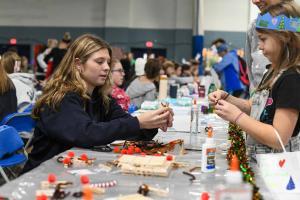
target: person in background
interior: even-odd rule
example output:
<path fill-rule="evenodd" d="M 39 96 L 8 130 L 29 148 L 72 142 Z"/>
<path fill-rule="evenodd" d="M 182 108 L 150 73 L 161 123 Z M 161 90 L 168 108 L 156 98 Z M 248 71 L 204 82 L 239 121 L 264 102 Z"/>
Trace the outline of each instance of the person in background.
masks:
<path fill-rule="evenodd" d="M 244 89 L 242 84 L 239 78 L 239 68 L 238 57 L 236 53 L 236 51 L 228 51 L 228 48 L 226 44 L 222 44 L 217 47 L 217 51 L 219 56 L 223 58 L 220 62 L 213 65 L 213 69 L 218 73 L 220 77 L 221 83 L 225 91 L 234 96 L 238 97 L 243 93 Z"/>
<path fill-rule="evenodd" d="M 1 64 L 5 69 L 8 75 L 12 81 L 14 85 L 16 90 L 18 110 L 21 111 L 27 106 L 32 103 L 34 103 L 36 98 L 35 83 L 34 75 L 29 73 L 20 73 L 21 58 L 20 57 L 17 53 L 8 51 L 10 52 L 3 53 L 1 60 Z"/>
<path fill-rule="evenodd" d="M 163 70 L 164 68 L 165 74 L 169 77 L 174 76 L 175 74 L 175 66 L 173 62 L 171 61 L 165 61 L 162 66 Z"/>
<path fill-rule="evenodd" d="M 181 77 L 182 73 L 182 66 L 179 64 L 175 62 L 174 61 L 175 69 L 175 74 L 177 77 Z"/>
<path fill-rule="evenodd" d="M 21 56 L 20 71 L 20 72 L 24 73 L 28 73 L 29 69 L 29 65 L 28 60 L 26 56 Z"/>
<path fill-rule="evenodd" d="M 286 23 L 291 25 L 292 21 L 299 21 L 300 15 L 300 7 L 293 2 L 281 3 L 271 6 L 258 16 L 256 24 L 257 35 L 259 39 L 259 48 L 272 64 L 266 66 L 268 70 L 263 77 L 257 89 L 250 100 L 246 100 L 234 97 L 221 90 L 209 94 L 209 100 L 211 104 L 215 105 L 215 113 L 225 120 L 229 121 L 237 125 L 247 133 L 247 152 L 254 162 L 256 159 L 256 154 L 265 153 L 282 152 L 283 148 L 287 151 L 300 151 L 300 119 L 299 115 L 300 109 L 300 45 L 300 39 L 299 24 L 294 28 L 291 26 L 283 26 L 281 19 L 286 18 Z M 269 18 L 264 15 L 266 14 L 272 15 Z M 282 148 L 279 138 L 284 146 Z M 275 22 L 274 26 L 270 25 Z"/>
<path fill-rule="evenodd" d="M 124 111 L 128 111 L 128 108 L 130 104 L 130 98 L 121 87 L 124 81 L 125 72 L 120 61 L 116 59 L 114 59 L 112 60 L 111 69 L 112 79 L 113 83 L 111 95 L 115 100 L 116 98 L 117 103 L 121 106 Z"/>
<path fill-rule="evenodd" d="M 248 75 L 250 82 L 250 94 L 256 89 L 262 78 L 264 73 L 266 70 L 265 66 L 270 63 L 270 62 L 263 54 L 261 50 L 259 50 L 258 39 L 255 26 L 256 22 L 256 18 L 250 25 L 248 29 L 246 37 L 245 52 L 245 58 L 246 64 L 248 68 Z M 251 0 L 253 4 L 255 4 L 261 12 L 262 12 L 268 8 L 269 6 L 277 4 L 281 2 L 292 2 L 295 0 Z"/>
<path fill-rule="evenodd" d="M 17 102 L 16 91 L 13 83 L 9 77 L 8 76 L 0 61 L 0 121 L 2 121 L 5 116 L 12 113 L 17 112 Z"/>
<path fill-rule="evenodd" d="M 152 140 L 160 127 L 164 132 L 172 125 L 173 117 L 173 111 L 169 108 L 163 108 L 145 113 L 135 117 L 125 112 L 109 94 L 111 87 L 111 77 L 110 73 L 112 52 L 111 47 L 103 40 L 93 35 L 86 34 L 79 37 L 71 44 L 57 69 L 48 81 L 44 89 L 42 96 L 37 101 L 33 110 L 33 116 L 36 120 L 36 125 L 32 142 L 33 149 L 29 155 L 28 160 L 23 170 L 24 173 L 36 167 L 40 164 L 56 155 L 74 147 L 89 148 L 96 146 L 108 144 L 116 140 Z"/>
<path fill-rule="evenodd" d="M 145 66 L 145 70 L 144 68 L 145 75 L 140 76 L 133 80 L 127 89 L 126 92 L 130 97 L 131 101 L 131 103 L 140 108 L 142 103 L 145 101 L 152 101 L 156 100 L 157 96 L 157 90 L 154 81 L 158 81 L 159 79 L 160 72 L 161 66 L 158 60 L 156 59 L 150 59 L 146 62 Z M 137 65 L 138 60 L 137 58 L 136 63 Z"/>
<path fill-rule="evenodd" d="M 63 58 L 65 54 L 67 51 L 67 49 L 70 44 L 72 40 L 71 41 L 71 36 L 69 32 L 65 32 L 63 37 L 61 41 L 59 42 L 58 47 L 53 48 L 50 52 L 45 58 L 44 60 L 47 64 L 49 60 L 52 59 L 52 63 L 51 68 L 47 69 L 47 74 L 48 77 L 52 75 L 57 68 L 59 64 Z"/>
<path fill-rule="evenodd" d="M 57 47 L 58 41 L 55 39 L 48 39 L 47 43 L 47 47 L 43 47 L 38 55 L 36 59 L 37 61 L 37 79 L 39 80 L 43 80 L 45 79 L 48 67 L 48 64 L 53 61 L 53 58 L 48 59 L 46 63 L 45 61 L 45 57 L 52 51 L 52 49 Z"/>
<path fill-rule="evenodd" d="M 181 77 L 193 77 L 192 70 L 191 66 L 188 64 L 183 64 L 182 67 L 182 72 Z"/>

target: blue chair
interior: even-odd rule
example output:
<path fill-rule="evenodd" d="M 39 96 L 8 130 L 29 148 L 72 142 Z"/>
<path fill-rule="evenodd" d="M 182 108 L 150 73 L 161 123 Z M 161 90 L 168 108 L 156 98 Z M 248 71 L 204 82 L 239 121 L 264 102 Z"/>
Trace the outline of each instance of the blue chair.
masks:
<path fill-rule="evenodd" d="M 33 103 L 32 103 L 28 105 L 24 108 L 23 112 L 32 112 L 34 105 Z"/>
<path fill-rule="evenodd" d="M 23 153 L 18 153 L 16 152 L 19 150 L 23 149 L 23 152 L 25 152 L 24 149 L 24 144 L 18 133 L 15 128 L 9 126 L 3 125 L 4 126 L 0 126 L 0 171 L 6 182 L 9 182 L 9 179 L 5 172 L 3 168 L 11 167 L 20 164 L 24 163 L 27 159 L 27 156 Z"/>
<path fill-rule="evenodd" d="M 30 143 L 33 135 L 33 131 L 35 126 L 35 122 L 32 118 L 31 116 L 31 112 L 23 112 L 21 113 L 13 113 L 5 117 L 2 121 L 1 125 L 6 125 L 14 127 L 19 133 L 20 133 L 21 137 L 28 139 L 27 144 L 26 142 L 25 149 L 26 149 Z"/>

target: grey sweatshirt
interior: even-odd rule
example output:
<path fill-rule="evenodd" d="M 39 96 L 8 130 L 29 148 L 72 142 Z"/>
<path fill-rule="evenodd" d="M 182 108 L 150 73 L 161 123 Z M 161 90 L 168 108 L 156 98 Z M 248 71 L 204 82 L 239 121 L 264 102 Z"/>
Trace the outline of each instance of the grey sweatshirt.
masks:
<path fill-rule="evenodd" d="M 126 91 L 127 94 L 129 95 L 131 103 L 140 108 L 142 103 L 147 100 L 148 101 L 152 101 L 156 100 L 157 96 L 156 88 L 154 84 L 155 83 L 143 83 L 138 79 L 140 78 L 136 78 L 129 86 Z"/>
<path fill-rule="evenodd" d="M 254 20 L 250 25 L 250 26 L 247 32 L 246 42 L 245 49 L 245 59 L 247 64 L 248 70 L 248 74 L 250 82 L 250 92 L 251 92 L 256 88 L 260 82 L 266 69 L 266 65 L 270 64 L 270 62 L 262 53 L 259 49 L 259 45 L 258 44 L 259 40 L 256 31 L 256 20 Z"/>

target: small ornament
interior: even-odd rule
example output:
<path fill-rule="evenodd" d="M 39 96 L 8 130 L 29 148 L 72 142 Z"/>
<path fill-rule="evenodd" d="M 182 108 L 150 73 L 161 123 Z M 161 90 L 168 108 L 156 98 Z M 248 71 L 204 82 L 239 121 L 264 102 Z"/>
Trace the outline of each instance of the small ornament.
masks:
<path fill-rule="evenodd" d="M 173 156 L 171 155 L 167 155 L 166 158 L 167 161 L 172 161 L 173 160 Z"/>
<path fill-rule="evenodd" d="M 208 192 L 202 192 L 201 196 L 201 200 L 209 200 L 210 196 L 209 196 Z"/>
<path fill-rule="evenodd" d="M 127 154 L 131 155 L 134 154 L 134 148 L 131 148 L 127 150 Z"/>
<path fill-rule="evenodd" d="M 68 157 L 72 158 L 76 155 L 75 154 L 73 151 L 69 151 L 67 155 L 68 155 Z"/>
<path fill-rule="evenodd" d="M 88 184 L 90 181 L 88 176 L 82 175 L 81 177 L 80 175 L 80 180 L 82 184 Z"/>
<path fill-rule="evenodd" d="M 51 184 L 56 182 L 56 178 L 55 174 L 49 174 L 48 177 L 48 182 L 51 183 Z"/>
<path fill-rule="evenodd" d="M 113 152 L 116 153 L 120 153 L 120 148 L 118 147 L 114 147 Z"/>
<path fill-rule="evenodd" d="M 89 160 L 87 155 L 83 153 L 83 154 L 80 155 L 80 160 L 87 162 Z"/>
<path fill-rule="evenodd" d="M 71 159 L 68 157 L 64 158 L 63 161 L 64 167 L 68 168 L 69 167 L 72 165 Z"/>
<path fill-rule="evenodd" d="M 121 152 L 121 154 L 127 154 L 127 149 L 122 149 Z"/>
<path fill-rule="evenodd" d="M 48 198 L 45 194 L 41 194 L 41 195 L 36 196 L 36 200 L 48 200 Z"/>
<path fill-rule="evenodd" d="M 135 147 L 134 149 L 135 153 L 141 153 L 141 149 L 139 147 Z"/>

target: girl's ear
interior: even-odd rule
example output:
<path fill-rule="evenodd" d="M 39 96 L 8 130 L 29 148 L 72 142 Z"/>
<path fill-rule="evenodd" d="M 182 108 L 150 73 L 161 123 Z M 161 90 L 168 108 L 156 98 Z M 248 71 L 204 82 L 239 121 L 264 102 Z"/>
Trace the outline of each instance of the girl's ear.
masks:
<path fill-rule="evenodd" d="M 81 74 L 83 70 L 82 68 L 82 64 L 80 59 L 79 58 L 75 58 L 75 65 L 77 69 Z"/>

